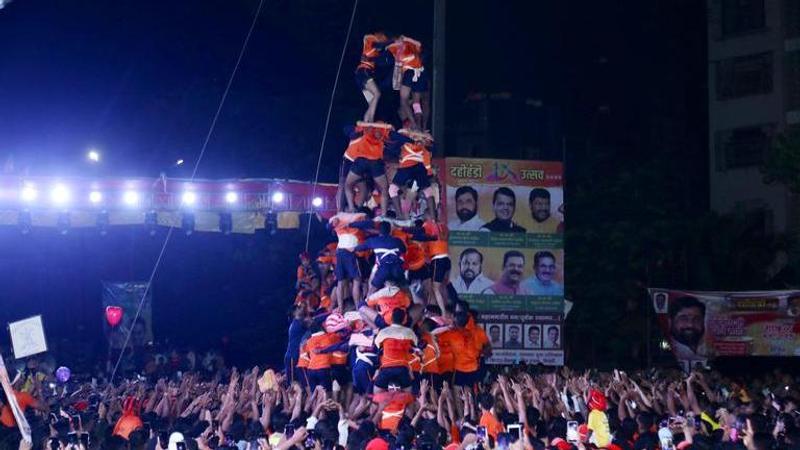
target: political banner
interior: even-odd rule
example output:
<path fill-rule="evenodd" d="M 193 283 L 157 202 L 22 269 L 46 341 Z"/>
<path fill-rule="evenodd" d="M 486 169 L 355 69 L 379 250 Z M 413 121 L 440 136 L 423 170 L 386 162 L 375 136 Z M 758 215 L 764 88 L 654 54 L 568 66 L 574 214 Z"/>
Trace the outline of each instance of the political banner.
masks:
<path fill-rule="evenodd" d="M 493 357 L 487 362 L 497 364 L 522 362 L 563 365 L 564 276 L 563 269 L 564 254 L 563 235 L 564 221 L 563 168 L 560 162 L 446 158 L 444 178 L 446 186 L 444 201 L 449 233 L 450 256 L 453 264 L 450 281 L 458 294 L 481 312 L 481 324 L 492 342 Z"/>
<path fill-rule="evenodd" d="M 800 356 L 800 291 L 705 292 L 662 289 L 652 288 L 649 292 L 659 325 L 673 352 L 684 369 L 705 365 L 708 360 L 722 356 Z"/>
<path fill-rule="evenodd" d="M 109 307 L 118 307 L 122 309 L 122 317 L 118 324 L 112 326 L 104 317 L 104 329 L 110 349 L 123 349 L 128 332 L 132 333 L 127 347 L 140 348 L 153 341 L 152 320 L 152 291 L 148 289 L 148 282 L 102 282 L 102 290 L 103 310 Z M 143 296 L 146 297 L 138 318 L 134 323 L 136 313 Z"/>

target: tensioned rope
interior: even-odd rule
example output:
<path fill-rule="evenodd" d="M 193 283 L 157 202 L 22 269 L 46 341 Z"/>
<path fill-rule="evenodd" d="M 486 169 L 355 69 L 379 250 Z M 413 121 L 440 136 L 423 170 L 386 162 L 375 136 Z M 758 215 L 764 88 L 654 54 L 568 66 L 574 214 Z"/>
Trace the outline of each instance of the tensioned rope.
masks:
<path fill-rule="evenodd" d="M 221 112 L 248 45 L 250 39 L 264 4 L 266 0 L 260 0 L 247 33 L 240 50 L 237 59 L 215 113 L 191 174 L 190 181 L 194 179 L 211 137 L 214 131 Z M 157 272 L 174 229 L 174 227 L 170 226 L 164 240 L 157 258 L 154 265 L 142 296 L 139 302 L 135 316 L 131 324 L 134 325 L 139 318 L 144 304 L 152 283 Z M 132 325 L 128 331 L 123 345 L 112 372 L 109 383 L 112 383 L 129 343 L 133 328 Z"/>
<path fill-rule="evenodd" d="M 322 159 L 324 152 L 324 147 L 327 137 L 333 104 L 347 47 L 349 43 L 359 0 L 354 0 L 352 11 L 345 40 L 343 44 L 339 62 L 331 94 L 324 127 L 323 136 L 321 141 L 315 175 L 312 187 L 312 202 L 316 195 Z M 311 224 L 312 222 L 311 217 L 313 214 L 313 203 L 309 203 L 309 216 L 308 220 L 305 247 L 305 251 L 308 251 L 310 238 Z M 338 209 L 339 198 L 336 199 Z"/>

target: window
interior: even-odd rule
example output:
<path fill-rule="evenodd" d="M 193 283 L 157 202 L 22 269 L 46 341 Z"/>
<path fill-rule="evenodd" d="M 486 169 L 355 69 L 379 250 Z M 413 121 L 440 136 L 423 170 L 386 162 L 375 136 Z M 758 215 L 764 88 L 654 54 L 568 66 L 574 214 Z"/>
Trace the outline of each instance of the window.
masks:
<path fill-rule="evenodd" d="M 800 3 L 796 0 L 784 0 L 784 16 L 785 20 L 784 24 L 787 38 L 795 38 L 800 37 Z"/>
<path fill-rule="evenodd" d="M 721 5 L 721 12 L 722 36 L 727 37 L 765 28 L 765 15 L 764 0 L 722 0 Z"/>
<path fill-rule="evenodd" d="M 787 52 L 785 58 L 785 79 L 786 85 L 787 107 L 788 111 L 800 110 L 800 51 L 794 51 L 792 52 Z"/>
<path fill-rule="evenodd" d="M 770 144 L 770 134 L 771 126 L 753 126 L 721 131 L 717 132 L 715 136 L 716 158 L 716 168 L 720 171 L 724 170 L 757 166 L 761 164 Z"/>
<path fill-rule="evenodd" d="M 728 100 L 752 95 L 767 94 L 772 91 L 773 83 L 773 57 L 771 52 L 730 58 L 717 62 L 716 92 L 717 100 Z"/>

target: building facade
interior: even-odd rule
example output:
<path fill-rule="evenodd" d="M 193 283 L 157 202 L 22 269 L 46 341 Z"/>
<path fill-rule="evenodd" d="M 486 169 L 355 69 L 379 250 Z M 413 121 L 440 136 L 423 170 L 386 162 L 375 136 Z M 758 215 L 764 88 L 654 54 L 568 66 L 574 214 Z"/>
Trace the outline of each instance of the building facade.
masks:
<path fill-rule="evenodd" d="M 761 220 L 767 233 L 797 230 L 800 223 L 800 202 L 783 185 L 764 185 L 759 168 L 774 136 L 789 127 L 800 126 L 800 0 L 708 0 L 709 118 L 710 207 L 721 214 L 736 213 L 752 215 Z"/>

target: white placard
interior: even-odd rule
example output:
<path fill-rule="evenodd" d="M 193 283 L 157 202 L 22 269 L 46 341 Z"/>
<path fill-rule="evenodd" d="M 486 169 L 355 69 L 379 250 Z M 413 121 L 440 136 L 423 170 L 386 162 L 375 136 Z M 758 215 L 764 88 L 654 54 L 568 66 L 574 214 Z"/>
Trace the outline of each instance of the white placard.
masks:
<path fill-rule="evenodd" d="M 35 316 L 15 322 L 9 323 L 9 328 L 15 360 L 36 354 L 45 352 L 48 350 L 41 316 Z"/>

